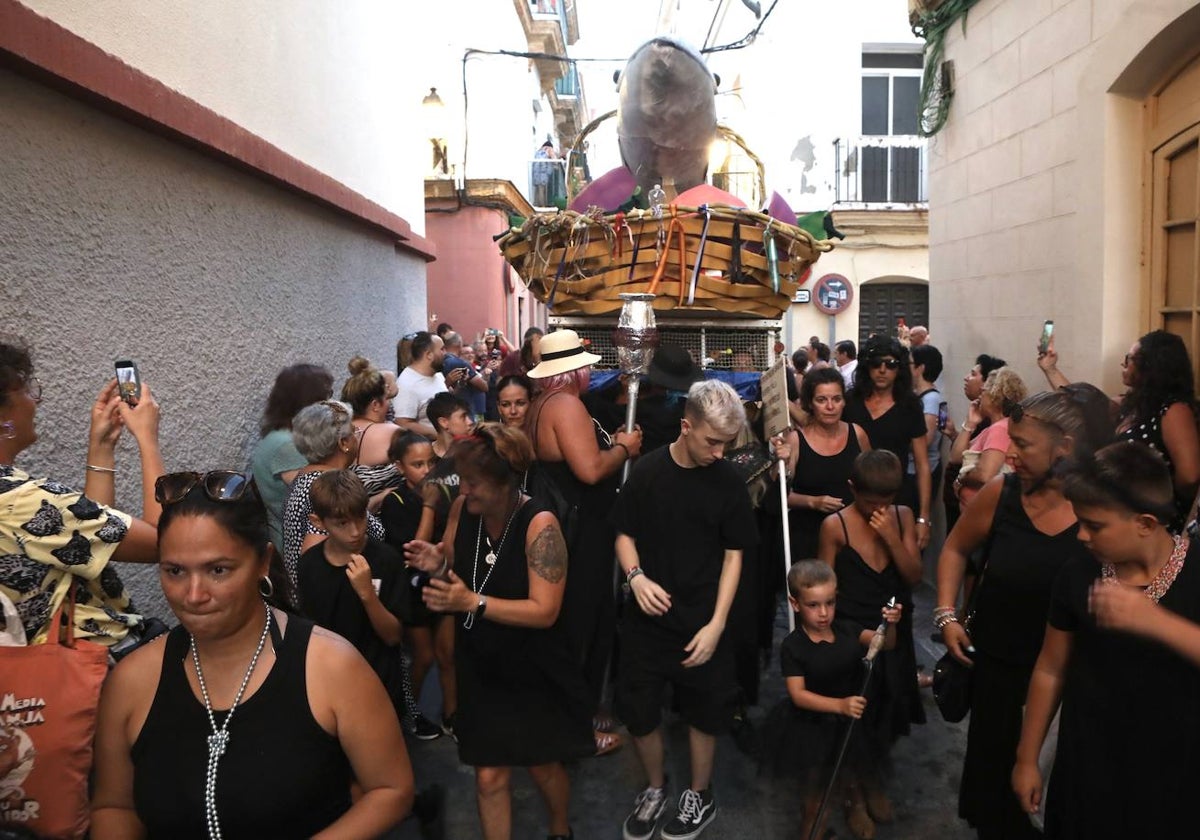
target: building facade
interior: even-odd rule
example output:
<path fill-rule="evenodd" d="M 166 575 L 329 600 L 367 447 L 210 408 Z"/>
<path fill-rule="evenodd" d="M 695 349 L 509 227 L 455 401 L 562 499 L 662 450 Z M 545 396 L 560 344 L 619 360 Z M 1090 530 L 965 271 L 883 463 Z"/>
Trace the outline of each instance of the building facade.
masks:
<path fill-rule="evenodd" d="M 1035 362 L 1035 346 L 1044 319 L 1053 319 L 1061 368 L 1073 379 L 1092 381 L 1114 395 L 1120 391 L 1119 365 L 1133 340 L 1150 329 L 1165 328 L 1182 336 L 1196 358 L 1198 321 L 1197 221 L 1200 205 L 1197 144 L 1200 139 L 1200 6 L 1193 2 L 983 0 L 970 11 L 966 29 L 956 24 L 948 30 L 943 54 L 953 86 L 948 122 L 931 144 L 930 217 L 932 317 L 953 371 L 965 370 L 976 353 L 987 352 L 1009 359 L 1036 388 L 1043 381 Z"/>
<path fill-rule="evenodd" d="M 391 368 L 400 325 L 425 316 L 425 264 L 436 255 L 424 237 L 420 171 L 410 171 L 408 117 L 389 108 L 388 78 L 408 74 L 384 33 L 397 21 L 380 21 L 380 4 L 309 5 L 306 14 L 284 17 L 224 0 L 189 6 L 150 0 L 113 13 L 108 5 L 0 0 L 0 171 L 6 198 L 0 205 L 0 316 L 6 333 L 30 344 L 46 396 L 38 412 L 39 441 L 21 459 L 30 471 L 81 486 L 90 406 L 118 359 L 135 359 L 162 407 L 161 437 L 167 469 L 246 468 L 268 392 L 280 368 L 299 361 L 325 364 L 341 382 L 349 357 L 359 352 Z M 118 452 L 117 505 L 137 513 L 140 496 L 130 439 Z"/>

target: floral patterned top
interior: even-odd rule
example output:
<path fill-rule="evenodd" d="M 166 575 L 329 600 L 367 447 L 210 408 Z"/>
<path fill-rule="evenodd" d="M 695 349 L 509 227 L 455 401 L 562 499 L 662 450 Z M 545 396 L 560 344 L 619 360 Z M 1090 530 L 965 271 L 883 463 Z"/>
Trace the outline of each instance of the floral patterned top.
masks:
<path fill-rule="evenodd" d="M 143 618 L 135 613 L 125 586 L 110 561 L 117 546 L 126 535 L 132 517 L 95 502 L 67 486 L 47 479 L 36 479 L 10 466 L 0 466 L 0 590 L 14 602 L 30 644 L 46 641 L 49 621 L 74 585 L 75 596 L 75 627 L 77 636 L 110 646 L 124 639 L 130 627 L 138 625 Z"/>

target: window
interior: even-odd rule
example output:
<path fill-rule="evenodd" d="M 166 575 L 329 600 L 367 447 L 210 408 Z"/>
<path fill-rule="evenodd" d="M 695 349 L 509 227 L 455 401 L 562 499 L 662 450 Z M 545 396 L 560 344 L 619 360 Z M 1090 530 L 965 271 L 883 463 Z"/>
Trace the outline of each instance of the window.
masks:
<path fill-rule="evenodd" d="M 896 137 L 915 138 L 918 130 L 919 95 L 923 58 L 919 48 L 906 46 L 891 48 L 884 47 L 864 48 L 862 56 L 862 134 L 865 140 L 861 150 L 861 200 L 868 202 L 915 202 L 921 199 L 921 148 L 915 143 L 902 144 L 885 141 L 865 142 L 877 138 Z"/>

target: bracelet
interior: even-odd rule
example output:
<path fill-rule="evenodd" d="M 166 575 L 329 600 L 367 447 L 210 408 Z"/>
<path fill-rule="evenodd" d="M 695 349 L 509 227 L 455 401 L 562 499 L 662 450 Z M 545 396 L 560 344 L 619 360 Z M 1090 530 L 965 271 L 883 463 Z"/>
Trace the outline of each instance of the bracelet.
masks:
<path fill-rule="evenodd" d="M 633 566 L 626 574 L 626 584 L 629 584 L 637 576 L 646 574 L 639 566 Z"/>
<path fill-rule="evenodd" d="M 970 434 L 974 433 L 976 427 L 969 426 L 965 424 L 961 427 L 961 431 Z"/>
<path fill-rule="evenodd" d="M 626 460 L 629 460 L 631 456 L 628 447 L 624 444 L 618 441 L 613 443 L 612 448 L 620 447 L 624 451 Z"/>
<path fill-rule="evenodd" d="M 936 619 L 934 623 L 937 630 L 942 630 L 950 623 L 960 623 L 956 614 L 949 614 Z"/>
<path fill-rule="evenodd" d="M 114 468 L 105 467 L 89 464 L 85 464 L 86 470 L 95 472 L 115 475 L 116 471 Z"/>

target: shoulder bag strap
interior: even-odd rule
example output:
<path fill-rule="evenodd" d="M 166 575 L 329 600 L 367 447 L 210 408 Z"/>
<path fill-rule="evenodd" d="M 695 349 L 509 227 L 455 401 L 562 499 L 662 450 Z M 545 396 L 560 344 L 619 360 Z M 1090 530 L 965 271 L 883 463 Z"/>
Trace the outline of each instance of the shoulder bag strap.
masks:
<path fill-rule="evenodd" d="M 984 581 L 996 532 L 997 516 L 1008 499 L 1010 492 L 1009 480 L 1005 479 L 992 520 L 987 539 L 984 545 L 982 563 L 977 581 L 964 611 L 965 615 L 963 625 L 968 631 L 980 590 Z"/>

